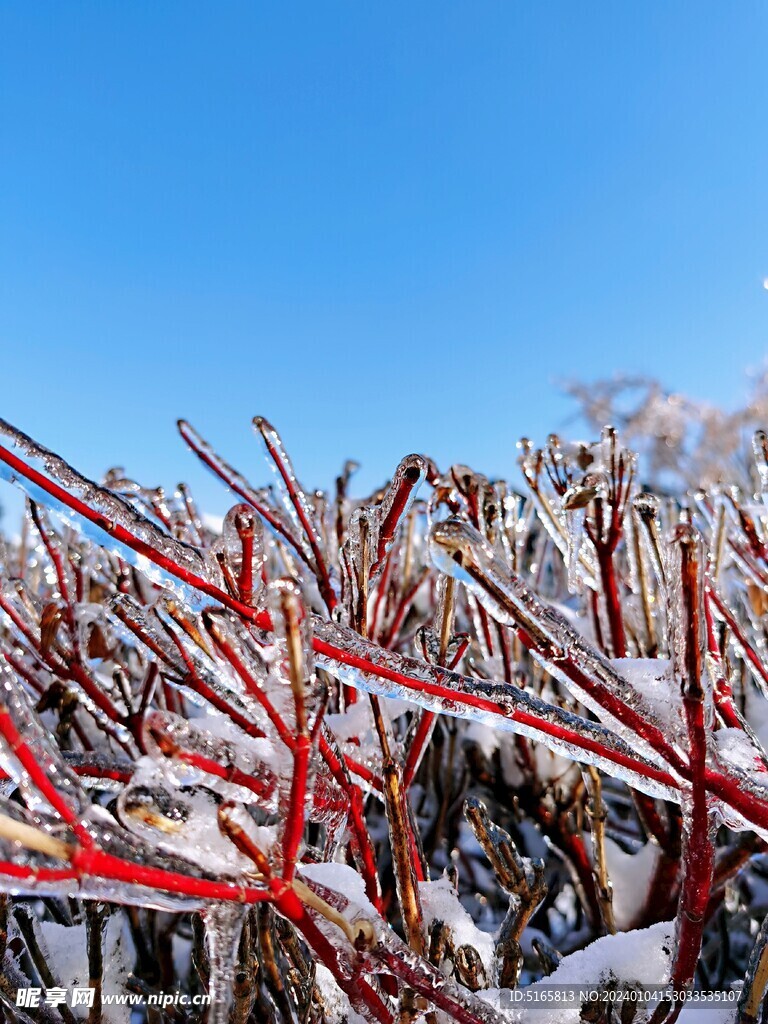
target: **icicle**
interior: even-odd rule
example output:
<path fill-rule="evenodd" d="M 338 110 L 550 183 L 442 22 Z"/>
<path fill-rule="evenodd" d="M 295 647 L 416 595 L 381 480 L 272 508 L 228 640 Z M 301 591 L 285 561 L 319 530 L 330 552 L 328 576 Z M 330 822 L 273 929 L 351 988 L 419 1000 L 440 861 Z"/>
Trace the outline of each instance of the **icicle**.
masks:
<path fill-rule="evenodd" d="M 354 511 L 350 517 L 346 539 L 342 551 L 342 563 L 344 567 L 344 591 L 348 617 L 362 632 L 367 632 L 367 619 L 371 580 L 371 571 L 375 564 L 381 524 L 378 508 L 374 506 L 362 506 Z"/>
<path fill-rule="evenodd" d="M 567 553 L 566 557 L 567 569 L 567 581 L 568 589 L 572 594 L 579 593 L 581 589 L 580 557 L 584 538 L 584 510 L 577 508 L 567 508 L 565 512 L 565 523 L 567 538 Z"/>
<path fill-rule="evenodd" d="M 768 436 L 764 430 L 757 430 L 753 437 L 753 451 L 760 482 L 760 491 L 764 504 L 768 505 Z"/>
<path fill-rule="evenodd" d="M 227 1024 L 231 1002 L 235 967 L 245 912 L 245 907 L 232 903 L 213 903 L 203 913 L 209 977 L 208 988 L 211 1009 L 210 1024 Z"/>

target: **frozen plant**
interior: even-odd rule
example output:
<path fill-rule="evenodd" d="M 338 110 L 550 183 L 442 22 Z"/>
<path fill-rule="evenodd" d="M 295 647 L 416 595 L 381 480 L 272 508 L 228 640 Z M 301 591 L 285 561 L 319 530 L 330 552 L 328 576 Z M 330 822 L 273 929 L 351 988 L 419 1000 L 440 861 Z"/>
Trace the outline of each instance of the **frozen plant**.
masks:
<path fill-rule="evenodd" d="M 694 1021 L 695 1012 L 673 996 L 744 982 L 739 1003 L 727 1006 L 719 1020 L 758 1021 L 768 978 L 768 889 L 765 885 L 768 797 L 766 693 L 768 689 L 768 440 L 755 434 L 749 488 L 724 480 L 662 498 L 641 489 L 637 458 L 607 426 L 596 443 L 520 442 L 525 495 L 459 464 L 443 472 L 427 457 L 407 455 L 383 488 L 362 502 L 350 496 L 351 463 L 328 494 L 303 489 L 274 427 L 259 417 L 253 425 L 275 479 L 257 489 L 183 420 L 178 427 L 188 446 L 237 498 L 219 529 L 212 529 L 183 483 L 172 494 L 142 486 L 114 468 L 100 486 L 8 424 L 0 421 L 0 468 L 29 495 L 21 536 L 3 547 L 0 574 L 0 888 L 0 1007 L 11 1021 L 129 1020 L 110 998 L 116 988 L 145 997 L 179 991 L 188 1001 L 147 1010 L 152 1021 L 485 1022 L 544 1019 L 511 1003 L 510 990 L 553 980 L 586 982 L 605 992 L 668 983 L 671 997 L 614 1011 L 609 1003 L 563 1011 L 560 1020 Z M 35 985 L 47 994 L 88 979 L 95 992 L 92 1008 L 43 1004 L 33 1015 L 17 1003 L 18 990 Z M 210 1007 L 192 1000 L 206 990 Z"/>

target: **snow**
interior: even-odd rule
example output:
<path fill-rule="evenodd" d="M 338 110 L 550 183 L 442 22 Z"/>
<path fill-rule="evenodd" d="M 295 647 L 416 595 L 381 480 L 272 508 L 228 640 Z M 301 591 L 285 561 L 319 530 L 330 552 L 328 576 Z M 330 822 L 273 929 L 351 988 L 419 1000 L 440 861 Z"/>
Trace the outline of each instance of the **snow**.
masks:
<path fill-rule="evenodd" d="M 613 908 L 616 925 L 619 931 L 630 929 L 645 905 L 653 875 L 659 855 L 659 848 L 650 842 L 643 845 L 636 852 L 628 853 L 609 837 L 605 837 L 604 844 L 608 873 L 613 888 Z M 585 836 L 585 842 L 590 856 L 592 856 L 591 836 Z"/>
<path fill-rule="evenodd" d="M 290 754 L 286 749 L 266 737 L 250 737 L 240 727 L 225 716 L 215 713 L 204 718 L 191 720 L 187 723 L 191 733 L 195 733 L 203 742 L 212 736 L 229 743 L 234 751 L 245 753 L 243 769 L 248 770 L 246 760 L 260 763 L 276 773 L 284 771 L 292 762 Z"/>
<path fill-rule="evenodd" d="M 626 987 L 634 985 L 640 987 L 668 984 L 674 942 L 675 922 L 663 922 L 647 928 L 605 936 L 564 958 L 558 968 L 544 981 L 528 987 L 531 992 L 553 985 L 595 988 L 617 979 Z M 496 988 L 477 993 L 501 1012 L 502 1018 L 515 1024 L 580 1024 L 580 1008 L 546 1007 L 542 1003 L 533 1008 L 514 1007 L 505 1002 L 505 995 Z M 684 1008 L 679 1019 L 684 1024 L 734 1024 L 736 1017 L 735 1003 L 723 1008 L 710 1005 L 704 1007 L 690 1006 Z"/>
<path fill-rule="evenodd" d="M 359 916 L 369 916 L 373 918 L 379 918 L 378 913 L 369 900 L 365 891 L 365 883 L 361 875 L 348 865 L 334 862 L 317 863 L 301 865 L 300 870 L 302 877 L 336 892 L 349 902 L 350 906 L 357 912 L 347 916 L 352 920 Z"/>
<path fill-rule="evenodd" d="M 678 1020 L 683 1024 L 735 1024 L 737 1017 L 737 1009 L 732 1005 L 726 1008 L 710 1006 L 698 1007 L 691 1005 L 683 1009 Z"/>
<path fill-rule="evenodd" d="M 740 728 L 720 728 L 714 734 L 718 755 L 722 763 L 731 765 L 750 773 L 757 773 L 766 774 L 765 766 L 760 759 L 754 745 L 750 739 Z"/>
<path fill-rule="evenodd" d="M 485 758 L 490 762 L 495 752 L 499 747 L 503 734 L 486 724 L 476 721 L 469 721 L 464 731 L 463 738 L 465 742 L 477 745 Z"/>
<path fill-rule="evenodd" d="M 662 726 L 674 733 L 680 724 L 681 704 L 679 693 L 673 682 L 671 671 L 671 662 L 667 659 L 636 659 L 625 658 L 612 660 L 613 667 L 622 675 L 651 710 Z"/>
<path fill-rule="evenodd" d="M 325 1018 L 328 1024 L 365 1024 L 364 1018 L 351 1008 L 348 997 L 341 991 L 329 969 L 319 961 L 316 964 L 315 982 L 319 990 L 325 1009 Z"/>
<path fill-rule="evenodd" d="M 768 749 L 768 701 L 762 693 L 752 686 L 747 686 L 746 693 L 746 718 L 764 749 Z"/>
<path fill-rule="evenodd" d="M 528 987 L 531 992 L 553 985 L 596 987 L 617 977 L 627 984 L 659 985 L 668 981 L 675 922 L 664 922 L 645 929 L 602 937 L 583 949 L 564 958 L 556 970 L 544 981 Z M 503 1017 L 511 1022 L 528 1024 L 580 1024 L 580 1008 L 546 1007 L 541 1004 L 534 1009 L 516 1008 L 505 1005 L 503 994 L 496 988 L 477 993 L 494 1006 L 500 1006 Z"/>
<path fill-rule="evenodd" d="M 419 890 L 425 926 L 428 932 L 434 921 L 442 921 L 448 929 L 454 950 L 463 945 L 472 945 L 480 955 L 487 977 L 492 977 L 495 942 L 494 936 L 479 929 L 470 915 L 461 904 L 458 896 L 447 877 L 443 876 L 438 880 L 419 883 Z"/>
<path fill-rule="evenodd" d="M 342 742 L 364 740 L 368 735 L 373 733 L 374 723 L 369 700 L 358 700 L 348 706 L 343 713 L 329 714 L 324 718 L 338 740 Z M 384 698 L 381 703 L 388 715 L 391 723 L 407 712 L 413 712 L 418 706 L 410 702 L 396 698 Z"/>
<path fill-rule="evenodd" d="M 669 979 L 670 955 L 674 942 L 674 922 L 662 922 L 647 928 L 601 937 L 583 949 L 565 957 L 555 972 L 548 978 L 548 982 L 554 984 L 599 984 L 615 976 L 628 983 L 663 984 Z"/>
<path fill-rule="evenodd" d="M 67 926 L 50 921 L 44 921 L 41 926 L 43 940 L 49 956 L 48 960 L 57 983 L 69 990 L 75 987 L 86 987 L 90 986 L 87 952 L 86 924 Z M 116 995 L 125 992 L 135 955 L 126 919 L 121 912 L 109 918 L 106 925 L 104 943 L 104 973 L 102 989 L 105 995 Z M 114 1005 L 104 1009 L 104 1024 L 130 1024 L 131 1007 Z M 78 1007 L 71 1010 L 77 1019 L 86 1020 L 89 1012 L 87 1007 Z"/>
<path fill-rule="evenodd" d="M 326 715 L 326 722 L 338 740 L 343 742 L 354 739 L 361 739 L 371 732 L 374 726 L 370 703 L 368 700 L 357 700 L 356 702 L 348 706 L 343 713 L 330 714 Z"/>

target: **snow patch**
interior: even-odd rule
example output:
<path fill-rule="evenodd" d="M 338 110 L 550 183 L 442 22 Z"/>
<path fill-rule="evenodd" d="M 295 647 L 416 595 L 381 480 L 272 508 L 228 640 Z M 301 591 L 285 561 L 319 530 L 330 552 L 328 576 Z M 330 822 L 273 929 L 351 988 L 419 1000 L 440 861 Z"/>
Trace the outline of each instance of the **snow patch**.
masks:
<path fill-rule="evenodd" d="M 425 926 L 429 930 L 434 921 L 442 921 L 448 929 L 454 949 L 458 949 L 461 945 L 471 945 L 476 949 L 482 961 L 487 977 L 492 977 L 495 942 L 494 936 L 479 929 L 460 902 L 457 894 L 447 877 L 445 876 L 437 880 L 419 883 L 419 890 Z"/>

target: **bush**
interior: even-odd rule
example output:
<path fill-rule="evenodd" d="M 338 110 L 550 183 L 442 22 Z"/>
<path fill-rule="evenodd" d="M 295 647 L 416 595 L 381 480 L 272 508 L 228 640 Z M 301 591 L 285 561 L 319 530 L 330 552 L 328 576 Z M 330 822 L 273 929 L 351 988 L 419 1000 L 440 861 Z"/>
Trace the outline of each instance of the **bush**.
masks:
<path fill-rule="evenodd" d="M 5 546 L 0 597 L 3 704 L 0 714 L 4 784 L 0 822 L 2 906 L 0 999 L 11 1019 L 117 1020 L 318 1021 L 676 1020 L 682 999 L 637 997 L 638 986 L 665 985 L 679 998 L 696 987 L 723 993 L 745 980 L 739 1003 L 707 1011 L 704 1020 L 758 1020 L 767 971 L 763 853 L 768 830 L 766 662 L 768 443 L 756 434 L 752 463 L 709 475 L 706 489 L 653 494 L 639 485 L 637 459 L 607 427 L 597 443 L 520 443 L 525 494 L 457 464 L 443 474 L 427 457 L 407 456 L 386 486 L 363 502 L 350 498 L 350 463 L 330 493 L 304 491 L 273 427 L 257 418 L 254 429 L 276 474 L 274 487 L 256 490 L 183 421 L 182 438 L 239 500 L 219 525 L 201 515 L 185 485 L 170 495 L 141 486 L 114 469 L 99 487 L 9 425 L 1 424 L 3 472 L 30 495 L 21 537 Z M 550 1011 L 522 1006 L 514 993 L 550 993 L 543 980 L 594 990 Z M 75 1005 L 74 987 L 90 991 L 88 1009 Z"/>

